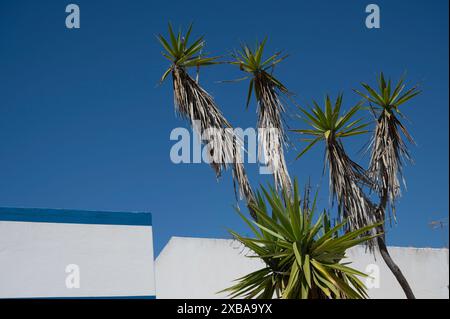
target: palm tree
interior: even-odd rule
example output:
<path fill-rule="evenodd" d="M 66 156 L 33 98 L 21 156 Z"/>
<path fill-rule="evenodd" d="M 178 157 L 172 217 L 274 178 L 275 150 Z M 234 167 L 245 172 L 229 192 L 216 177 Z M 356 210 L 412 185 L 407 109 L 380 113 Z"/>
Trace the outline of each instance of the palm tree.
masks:
<path fill-rule="evenodd" d="M 411 143 L 415 142 L 399 118 L 403 116 L 398 107 L 403 104 L 420 93 L 416 85 L 402 94 L 405 87 L 403 78 L 393 87 L 390 78 L 387 83 L 382 72 L 378 79 L 378 92 L 367 84 L 361 83 L 368 93 L 363 93 L 357 90 L 354 91 L 362 96 L 368 103 L 376 119 L 376 126 L 374 134 L 371 141 L 371 155 L 369 169 L 369 175 L 375 182 L 375 186 L 380 198 L 379 204 L 377 208 L 377 214 L 380 215 L 380 221 L 386 221 L 386 210 L 390 211 L 395 219 L 395 203 L 401 194 L 400 179 L 403 179 L 402 171 L 404 159 L 410 161 L 411 157 L 406 143 L 403 136 Z M 382 257 L 397 279 L 409 299 L 415 299 L 414 295 L 406 279 L 399 268 L 391 258 L 387 249 L 385 236 L 379 236 L 377 240 Z M 378 229 L 383 230 L 385 225 L 380 225 Z"/>
<path fill-rule="evenodd" d="M 295 129 L 293 131 L 310 137 L 302 140 L 309 142 L 305 149 L 296 157 L 298 159 L 314 146 L 317 142 L 321 141 L 325 142 L 326 159 L 325 163 L 328 167 L 329 173 L 329 179 L 330 195 L 332 199 L 337 201 L 341 217 L 348 220 L 348 228 L 351 230 L 357 230 L 373 224 L 378 220 L 374 214 L 374 206 L 362 190 L 362 186 L 366 185 L 370 187 L 371 183 L 367 176 L 365 170 L 359 165 L 350 159 L 345 150 L 342 141 L 343 138 L 363 134 L 367 132 L 366 128 L 367 124 L 362 122 L 361 118 L 354 120 L 355 113 L 362 107 L 360 103 L 354 106 L 346 113 L 341 116 L 341 111 L 343 96 L 341 93 L 333 103 L 328 95 L 326 96 L 323 109 L 319 106 L 317 102 L 313 101 L 314 106 L 309 112 L 300 106 L 299 109 L 304 114 L 303 120 L 311 127 L 308 129 Z M 374 246 L 374 241 L 368 241 L 369 248 L 372 250 Z"/>
<path fill-rule="evenodd" d="M 287 88 L 278 80 L 272 74 L 274 67 L 286 57 L 276 53 L 263 61 L 263 53 L 267 37 L 265 40 L 258 44 L 254 51 L 248 45 L 243 45 L 241 49 L 233 54 L 234 59 L 231 63 L 239 66 L 240 70 L 245 72 L 249 75 L 239 80 L 250 79 L 246 105 L 248 109 L 253 92 L 258 105 L 257 109 L 258 117 L 257 125 L 259 129 L 258 136 L 258 158 L 264 158 L 273 172 L 275 181 L 275 186 L 285 190 L 289 193 L 291 192 L 291 182 L 285 160 L 283 148 L 287 141 L 282 118 L 285 109 L 280 99 L 281 95 L 285 95 L 289 94 Z"/>
<path fill-rule="evenodd" d="M 192 23 L 184 35 L 179 31 L 176 35 L 169 23 L 169 40 L 160 35 L 157 37 L 165 51 L 161 54 L 170 62 L 170 66 L 164 73 L 161 79 L 161 84 L 171 73 L 173 82 L 174 102 L 177 112 L 184 118 L 188 119 L 200 137 L 205 130 L 217 129 L 221 131 L 214 131 L 215 135 L 208 138 L 208 150 L 209 162 L 218 177 L 231 164 L 233 168 L 233 180 L 237 181 L 240 195 L 246 198 L 248 203 L 254 202 L 254 196 L 240 157 L 240 149 L 242 145 L 235 134 L 230 123 L 225 118 L 210 94 L 198 84 L 198 71 L 200 67 L 216 64 L 217 57 L 207 57 L 203 52 L 205 45 L 204 37 L 200 37 L 191 43 L 189 42 L 192 29 Z M 193 79 L 187 71 L 194 67 L 197 71 L 197 80 Z"/>
<path fill-rule="evenodd" d="M 314 221 L 315 201 L 310 205 L 309 191 L 305 191 L 305 196 L 301 200 L 298 189 L 297 181 L 294 181 L 293 198 L 292 200 L 283 189 L 282 195 L 273 188 L 266 189 L 262 188 L 263 196 L 259 192 L 253 208 L 258 217 L 258 222 L 249 221 L 239 210 L 238 213 L 251 229 L 255 237 L 251 238 L 242 236 L 232 231 L 231 234 L 246 247 L 250 249 L 252 254 L 248 257 L 258 257 L 264 262 L 265 267 L 238 279 L 236 284 L 224 290 L 233 298 L 240 297 L 247 298 L 271 299 L 274 295 L 284 299 L 354 299 L 367 298 L 366 288 L 359 278 L 367 275 L 348 266 L 349 262 L 344 262 L 346 250 L 374 237 L 364 235 L 377 225 L 368 226 L 342 235 L 341 231 L 347 221 L 332 226 L 325 211 Z"/>
<path fill-rule="evenodd" d="M 169 23 L 169 41 L 160 34 L 158 38 L 165 51 L 161 54 L 170 61 L 170 65 L 161 78 L 161 84 L 171 73 L 173 82 L 174 102 L 177 112 L 184 118 L 189 120 L 193 129 L 201 136 L 206 130 L 219 129 L 222 134 L 209 137 L 208 148 L 209 163 L 218 177 L 231 163 L 233 170 L 233 181 L 237 182 L 240 196 L 245 198 L 248 204 L 254 201 L 254 195 L 246 174 L 245 169 L 240 157 L 240 150 L 242 143 L 233 132 L 231 124 L 224 117 L 211 95 L 198 84 L 198 74 L 200 67 L 215 64 L 218 57 L 208 57 L 202 52 L 206 44 L 202 36 L 198 38 L 190 44 L 189 41 L 192 29 L 192 23 L 184 35 L 179 31 L 176 35 Z M 198 71 L 196 81 L 188 73 L 189 68 L 194 68 Z"/>

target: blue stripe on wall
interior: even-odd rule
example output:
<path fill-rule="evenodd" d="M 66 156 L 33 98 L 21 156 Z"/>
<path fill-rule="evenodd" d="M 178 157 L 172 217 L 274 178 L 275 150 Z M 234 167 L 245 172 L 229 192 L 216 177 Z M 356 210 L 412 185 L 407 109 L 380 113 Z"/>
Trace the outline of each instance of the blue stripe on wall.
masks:
<path fill-rule="evenodd" d="M 152 217 L 150 212 L 114 212 L 92 211 L 73 210 L 61 209 L 48 209 L 26 208 L 0 208 L 0 221 L 34 222 L 55 223 L 86 224 L 118 225 L 141 226 L 152 226 Z"/>

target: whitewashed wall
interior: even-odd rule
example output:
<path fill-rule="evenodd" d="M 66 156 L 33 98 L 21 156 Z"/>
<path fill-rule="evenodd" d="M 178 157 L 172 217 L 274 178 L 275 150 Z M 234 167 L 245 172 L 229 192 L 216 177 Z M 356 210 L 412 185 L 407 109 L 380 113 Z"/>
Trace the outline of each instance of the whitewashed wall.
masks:
<path fill-rule="evenodd" d="M 192 238 L 172 237 L 156 260 L 156 282 L 157 298 L 224 298 L 226 294 L 217 294 L 217 292 L 231 285 L 233 280 L 250 272 L 258 269 L 263 266 L 259 260 L 245 257 L 248 252 L 237 242 L 232 240 L 218 239 Z M 390 247 L 389 250 L 393 258 L 397 263 L 410 283 L 417 298 L 449 298 L 449 270 L 448 249 L 414 248 Z M 348 258 L 354 262 L 352 266 L 365 272 L 367 266 L 375 264 L 379 270 L 379 288 L 370 288 L 369 293 L 371 298 L 404 298 L 404 294 L 393 276 L 380 257 L 375 260 L 372 254 L 366 253 L 364 247 L 357 247 L 348 251 Z"/>
<path fill-rule="evenodd" d="M 0 208 L 0 298 L 70 298 L 74 297 L 81 298 L 155 298 L 154 264 L 151 219 L 150 213 L 126 213 L 47 210 L 37 210 Z M 74 276 L 79 276 L 79 287 Z M 76 269 L 66 266 L 76 265 Z"/>

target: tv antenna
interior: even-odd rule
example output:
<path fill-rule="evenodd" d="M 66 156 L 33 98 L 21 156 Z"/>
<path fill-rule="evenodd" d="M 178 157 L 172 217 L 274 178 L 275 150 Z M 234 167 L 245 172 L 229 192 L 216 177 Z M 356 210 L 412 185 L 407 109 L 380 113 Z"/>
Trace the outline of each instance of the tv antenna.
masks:
<path fill-rule="evenodd" d="M 444 246 L 447 247 L 448 247 L 448 238 L 446 238 L 445 233 L 446 228 L 448 231 L 448 217 L 446 217 L 441 219 L 432 221 L 428 224 L 431 229 L 434 230 L 441 230 L 443 235 Z"/>

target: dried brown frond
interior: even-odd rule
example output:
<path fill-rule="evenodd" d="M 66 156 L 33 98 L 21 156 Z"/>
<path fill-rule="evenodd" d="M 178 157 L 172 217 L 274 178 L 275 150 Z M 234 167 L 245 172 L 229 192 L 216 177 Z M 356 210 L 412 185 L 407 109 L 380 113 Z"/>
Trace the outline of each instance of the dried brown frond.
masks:
<path fill-rule="evenodd" d="M 287 140 L 283 125 L 282 115 L 285 111 L 284 107 L 279 97 L 279 93 L 287 93 L 287 91 L 281 91 L 279 87 L 275 85 L 273 81 L 263 75 L 255 77 L 254 83 L 257 94 L 258 106 L 258 120 L 257 125 L 260 130 L 258 136 L 258 156 L 265 159 L 268 166 L 272 169 L 276 186 L 284 190 L 289 194 L 291 193 L 292 185 L 285 161 L 284 148 Z"/>
<path fill-rule="evenodd" d="M 389 202 L 394 219 L 395 217 L 395 202 L 401 195 L 401 187 L 400 180 L 404 181 L 402 174 L 403 160 L 412 161 L 410 154 L 405 142 L 402 137 L 402 133 L 406 137 L 409 142 L 414 143 L 413 139 L 406 129 L 393 113 L 383 111 L 378 118 L 375 131 L 371 141 L 371 154 L 369 172 L 369 176 L 375 183 L 375 188 L 379 193 L 382 200 Z"/>
<path fill-rule="evenodd" d="M 172 71 L 174 98 L 174 102 L 177 111 L 180 116 L 189 120 L 192 126 L 200 136 L 206 137 L 208 151 L 209 163 L 214 170 L 217 177 L 231 165 L 233 170 L 233 177 L 235 184 L 237 183 L 240 197 L 244 197 L 249 203 L 254 201 L 254 196 L 242 162 L 240 149 L 242 148 L 242 142 L 235 134 L 230 123 L 228 122 L 220 111 L 213 98 L 182 68 L 173 67 Z"/>
<path fill-rule="evenodd" d="M 347 220 L 347 226 L 349 230 L 356 230 L 376 223 L 381 220 L 378 216 L 379 212 L 376 207 L 365 194 L 362 189 L 362 185 L 371 183 L 366 174 L 364 169 L 348 157 L 341 143 L 332 138 L 327 139 L 326 153 L 329 170 L 329 181 L 330 193 L 336 200 L 338 204 L 340 214 Z M 371 252 L 376 245 L 374 240 L 366 242 Z"/>

